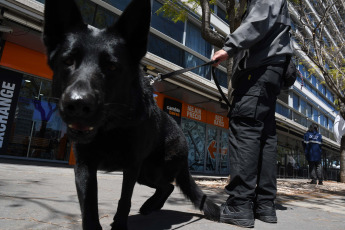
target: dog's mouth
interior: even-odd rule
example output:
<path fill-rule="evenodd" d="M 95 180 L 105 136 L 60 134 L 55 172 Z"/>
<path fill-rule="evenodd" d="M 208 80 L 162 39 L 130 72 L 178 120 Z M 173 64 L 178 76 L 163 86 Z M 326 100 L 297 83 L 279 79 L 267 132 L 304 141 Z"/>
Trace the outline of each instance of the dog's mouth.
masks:
<path fill-rule="evenodd" d="M 79 123 L 70 123 L 72 124 L 68 124 L 69 131 L 73 134 L 76 135 L 87 135 L 93 133 L 95 129 L 95 127 L 86 125 Z"/>

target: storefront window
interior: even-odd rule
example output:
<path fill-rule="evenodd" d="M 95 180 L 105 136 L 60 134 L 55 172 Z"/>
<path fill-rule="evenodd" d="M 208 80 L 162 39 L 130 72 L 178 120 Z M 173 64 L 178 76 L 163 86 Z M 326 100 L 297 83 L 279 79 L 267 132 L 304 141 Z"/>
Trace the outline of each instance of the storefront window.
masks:
<path fill-rule="evenodd" d="M 202 172 L 204 171 L 205 151 L 206 129 L 206 125 L 202 123 L 191 120 L 184 118 L 182 118 L 182 129 L 185 135 L 188 145 L 189 150 L 188 153 L 188 158 L 189 168 L 191 171 Z"/>
<path fill-rule="evenodd" d="M 20 90 L 13 121 L 6 148 L 1 154 L 14 157 L 35 158 L 49 160 L 65 161 L 69 161 L 70 143 L 67 138 L 66 133 L 66 127 L 59 116 L 57 104 L 58 100 L 51 95 L 51 81 L 17 73 L 22 79 L 21 81 Z M 4 73 L 9 70 L 1 70 L 0 74 L 0 78 L 2 78 Z"/>

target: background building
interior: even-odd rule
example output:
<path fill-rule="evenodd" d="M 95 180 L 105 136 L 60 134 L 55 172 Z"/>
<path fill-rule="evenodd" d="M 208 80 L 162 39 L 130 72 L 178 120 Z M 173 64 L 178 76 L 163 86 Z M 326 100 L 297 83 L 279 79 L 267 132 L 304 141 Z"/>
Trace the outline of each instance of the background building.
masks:
<path fill-rule="evenodd" d="M 1 16 L 1 43 L 0 80 L 7 82 L 12 80 L 16 87 L 17 96 L 11 102 L 11 111 L 3 137 L 3 146 L 0 151 L 0 157 L 56 161 L 64 163 L 73 162 L 70 144 L 65 135 L 66 129 L 56 109 L 56 99 L 52 98 L 50 89 L 52 73 L 46 64 L 45 50 L 41 40 L 43 18 L 44 0 L 0 0 Z M 228 123 L 226 106 L 222 101 L 211 76 L 209 67 L 205 67 L 154 84 L 155 96 L 158 105 L 165 111 L 173 111 L 185 134 L 189 145 L 189 158 L 190 170 L 196 173 L 226 175 L 230 166 L 228 157 L 232 150 L 228 148 Z M 333 94 L 324 84 L 320 84 L 322 76 L 309 76 L 303 65 L 297 66 L 304 77 L 300 79 L 289 90 L 282 92 L 277 103 L 276 114 L 278 137 L 278 146 L 277 170 L 280 177 L 308 177 L 307 163 L 305 159 L 301 143 L 304 132 L 311 123 L 319 123 L 324 137 L 324 158 L 323 163 L 330 179 L 336 179 L 339 156 L 339 146 L 334 140 L 332 131 L 336 114 Z M 201 38 L 199 15 L 191 13 L 185 22 L 174 23 L 168 19 L 155 13 L 163 4 L 158 0 L 152 0 L 152 19 L 147 56 L 142 60 L 143 70 L 150 74 L 155 75 L 208 62 L 216 49 Z M 86 23 L 98 27 L 104 27 L 115 22 L 130 0 L 77 0 Z M 225 35 L 229 32 L 224 5 L 219 3 L 213 7 L 214 13 L 211 20 L 213 27 Z M 216 72 L 224 91 L 227 95 L 226 67 L 220 66 Z M 296 54 L 300 59 L 304 55 Z"/>

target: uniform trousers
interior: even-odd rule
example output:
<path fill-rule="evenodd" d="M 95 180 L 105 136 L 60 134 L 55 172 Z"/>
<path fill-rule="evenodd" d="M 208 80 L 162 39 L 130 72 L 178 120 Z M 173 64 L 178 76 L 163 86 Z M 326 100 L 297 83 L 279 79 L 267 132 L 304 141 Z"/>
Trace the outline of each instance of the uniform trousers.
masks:
<path fill-rule="evenodd" d="M 264 66 L 256 69 L 242 72 L 236 77 L 236 87 L 233 93 L 232 105 L 229 114 L 229 118 L 230 168 L 230 181 L 226 188 L 227 192 L 230 196 L 228 202 L 239 205 L 249 201 L 256 203 L 275 202 L 277 188 L 276 179 L 277 151 L 277 140 L 275 118 L 275 110 L 277 97 L 280 92 L 282 77 L 284 70 L 284 64 Z"/>

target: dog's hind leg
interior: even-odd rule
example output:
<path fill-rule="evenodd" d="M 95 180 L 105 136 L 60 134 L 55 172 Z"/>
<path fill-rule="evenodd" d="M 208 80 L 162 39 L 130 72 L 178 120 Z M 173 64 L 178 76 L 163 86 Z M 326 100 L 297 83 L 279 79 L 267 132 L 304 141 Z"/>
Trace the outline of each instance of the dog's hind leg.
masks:
<path fill-rule="evenodd" d="M 157 187 L 155 192 L 153 196 L 152 196 L 144 203 L 140 209 L 140 213 L 144 215 L 147 215 L 154 211 L 157 211 L 161 209 L 168 198 L 173 191 L 175 186 L 169 183 L 163 186 Z"/>

